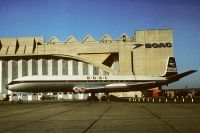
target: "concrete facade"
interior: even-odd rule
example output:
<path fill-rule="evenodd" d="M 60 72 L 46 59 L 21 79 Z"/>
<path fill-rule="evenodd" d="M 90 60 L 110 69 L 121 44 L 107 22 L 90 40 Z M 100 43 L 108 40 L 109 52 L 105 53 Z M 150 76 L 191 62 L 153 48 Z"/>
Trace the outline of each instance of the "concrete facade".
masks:
<path fill-rule="evenodd" d="M 82 41 L 78 41 L 74 36 L 70 36 L 64 41 L 59 41 L 56 37 L 52 37 L 48 42 L 45 42 L 44 37 L 13 38 L 0 38 L 0 92 L 5 94 L 10 93 L 5 88 L 7 83 L 16 78 L 29 75 L 134 75 L 162 75 L 165 71 L 167 59 L 169 56 L 173 56 L 173 39 L 172 30 L 168 29 L 161 29 L 157 30 L 141 30 L 135 31 L 134 37 L 129 37 L 125 34 L 122 34 L 118 39 L 114 40 L 108 35 L 104 35 L 100 40 L 96 40 L 90 35 L 86 36 Z M 81 95 L 75 96 L 83 98 L 86 96 Z M 68 97 L 74 97 L 70 94 L 68 94 Z"/>

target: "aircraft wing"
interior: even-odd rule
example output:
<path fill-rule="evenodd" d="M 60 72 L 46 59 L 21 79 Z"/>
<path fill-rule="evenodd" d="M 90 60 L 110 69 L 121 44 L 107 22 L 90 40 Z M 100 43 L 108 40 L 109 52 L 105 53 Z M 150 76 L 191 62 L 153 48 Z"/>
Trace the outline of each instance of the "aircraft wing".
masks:
<path fill-rule="evenodd" d="M 158 85 L 158 83 L 156 82 L 138 82 L 134 83 L 116 83 L 104 85 L 105 86 L 93 87 L 85 88 L 85 93 L 90 93 L 95 92 L 93 93 L 108 92 L 121 92 L 134 91 L 146 89 L 150 89 L 154 87 L 157 87 Z"/>
<path fill-rule="evenodd" d="M 135 91 L 140 90 L 141 91 L 142 90 L 151 89 L 157 87 L 163 83 L 159 82 L 151 81 L 153 82 L 142 82 L 134 84 L 130 84 L 128 85 L 130 89 L 131 87 L 131 91 Z"/>

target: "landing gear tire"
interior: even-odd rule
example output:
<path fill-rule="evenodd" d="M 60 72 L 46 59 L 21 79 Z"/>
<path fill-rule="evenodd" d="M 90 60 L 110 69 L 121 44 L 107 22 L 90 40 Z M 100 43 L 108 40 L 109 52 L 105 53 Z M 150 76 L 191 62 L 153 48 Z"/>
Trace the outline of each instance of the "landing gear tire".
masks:
<path fill-rule="evenodd" d="M 18 99 L 18 103 L 21 104 L 23 103 L 23 100 L 22 99 Z"/>
<path fill-rule="evenodd" d="M 91 96 L 88 96 L 87 101 L 99 101 L 98 97 L 94 95 L 96 94 L 95 93 L 91 93 Z"/>

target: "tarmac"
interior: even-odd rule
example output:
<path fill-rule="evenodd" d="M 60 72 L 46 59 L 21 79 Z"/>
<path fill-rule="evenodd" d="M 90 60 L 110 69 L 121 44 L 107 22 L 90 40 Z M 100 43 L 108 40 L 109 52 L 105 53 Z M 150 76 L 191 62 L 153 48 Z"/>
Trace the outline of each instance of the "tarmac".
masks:
<path fill-rule="evenodd" d="M 52 133 L 111 133 L 148 133 L 193 133 L 200 133 L 200 104 L 176 103 L 144 103 L 122 102 L 112 102 L 107 104 L 106 102 L 67 101 L 54 101 L 52 102 L 35 102 L 19 104 L 16 103 L 12 104 L 0 104 L 0 133 L 47 133 L 45 132 Z"/>

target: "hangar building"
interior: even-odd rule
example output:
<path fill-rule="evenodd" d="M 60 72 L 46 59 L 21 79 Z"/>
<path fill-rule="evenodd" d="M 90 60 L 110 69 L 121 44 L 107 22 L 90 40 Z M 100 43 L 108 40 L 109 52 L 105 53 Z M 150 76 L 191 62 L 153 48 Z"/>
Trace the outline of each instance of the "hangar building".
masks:
<path fill-rule="evenodd" d="M 173 37 L 171 29 L 160 29 L 156 30 L 136 30 L 131 38 L 125 34 L 123 34 L 117 39 L 112 39 L 108 34 L 104 35 L 100 40 L 95 40 L 92 36 L 88 35 L 82 40 L 78 40 L 73 36 L 69 36 L 66 40 L 62 41 L 55 37 L 52 37 L 49 41 L 45 41 L 44 37 L 34 37 L 12 38 L 0 38 L 0 93 L 5 94 L 10 94 L 13 92 L 6 90 L 6 85 L 11 81 L 22 76 L 39 75 L 135 75 L 160 75 L 164 74 L 168 57 L 173 55 Z M 74 94 L 62 92 L 63 93 L 58 93 L 58 97 L 67 99 L 74 98 L 82 99 L 86 98 L 88 94 Z M 33 95 L 29 95 L 28 99 L 33 99 Z M 15 95 L 19 95 L 19 93 L 15 93 Z"/>

